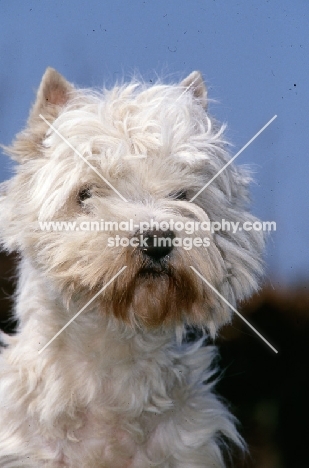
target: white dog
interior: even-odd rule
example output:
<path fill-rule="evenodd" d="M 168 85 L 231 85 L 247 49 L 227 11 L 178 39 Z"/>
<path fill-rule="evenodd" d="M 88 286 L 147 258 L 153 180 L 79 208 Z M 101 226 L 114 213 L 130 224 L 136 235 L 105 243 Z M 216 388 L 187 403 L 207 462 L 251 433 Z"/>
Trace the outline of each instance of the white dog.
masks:
<path fill-rule="evenodd" d="M 229 160 L 221 128 L 207 113 L 207 92 L 200 73 L 194 72 L 178 85 L 147 85 L 136 81 L 101 92 L 76 89 L 54 70 L 48 69 L 43 78 L 26 127 L 7 151 L 19 164 L 14 177 L 2 186 L 0 228 L 1 244 L 9 251 L 16 250 L 20 253 L 19 284 L 15 302 L 15 314 L 19 321 L 18 334 L 1 339 L 6 343 L 0 357 L 0 468 L 40 467 L 96 468 L 216 468 L 225 466 L 221 450 L 227 439 L 242 447 L 233 418 L 212 391 L 214 346 L 203 346 L 205 339 L 190 344 L 186 339 L 186 327 L 193 325 L 214 336 L 218 328 L 232 318 L 229 309 L 217 292 L 233 305 L 256 289 L 261 271 L 262 233 L 254 231 L 212 231 L 211 222 L 256 220 L 246 211 L 249 177 L 245 172 L 231 165 L 221 171 Z M 109 229 L 100 229 L 106 221 Z"/>

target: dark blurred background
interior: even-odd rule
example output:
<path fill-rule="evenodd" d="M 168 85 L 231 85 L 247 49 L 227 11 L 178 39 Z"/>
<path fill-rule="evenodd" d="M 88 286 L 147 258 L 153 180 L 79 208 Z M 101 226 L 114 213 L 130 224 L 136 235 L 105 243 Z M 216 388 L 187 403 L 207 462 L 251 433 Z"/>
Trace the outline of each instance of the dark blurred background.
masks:
<path fill-rule="evenodd" d="M 220 347 L 222 374 L 218 389 L 230 404 L 241 423 L 240 430 L 248 442 L 251 456 L 242 463 L 247 468 L 308 468 L 309 375 L 308 364 L 309 266 L 308 243 L 309 221 L 307 205 L 309 197 L 308 116 L 309 89 L 308 85 L 309 67 L 309 3 L 305 1 L 274 0 L 270 1 L 246 0 L 226 2 L 222 0 L 133 0 L 126 2 L 119 0 L 94 0 L 90 2 L 80 0 L 0 1 L 0 143 L 9 144 L 25 123 L 34 93 L 47 66 L 53 66 L 69 80 L 82 87 L 111 85 L 117 80 L 130 77 L 136 69 L 147 80 L 154 81 L 158 75 L 172 81 L 182 79 L 194 69 L 199 69 L 205 77 L 211 99 L 210 110 L 219 120 L 228 123 L 227 136 L 233 144 L 233 155 L 276 113 L 278 118 L 237 158 L 237 163 L 251 165 L 256 183 L 252 185 L 252 210 L 260 219 L 277 222 L 277 230 L 269 236 L 267 251 L 265 285 L 259 293 L 238 309 L 280 352 L 276 355 L 237 317 L 222 330 L 217 342 Z M 15 324 L 11 316 L 17 257 L 1 252 L 0 257 L 0 326 L 7 331 L 13 331 Z M 7 157 L 0 153 L 0 182 L 11 177 L 12 166 Z"/>

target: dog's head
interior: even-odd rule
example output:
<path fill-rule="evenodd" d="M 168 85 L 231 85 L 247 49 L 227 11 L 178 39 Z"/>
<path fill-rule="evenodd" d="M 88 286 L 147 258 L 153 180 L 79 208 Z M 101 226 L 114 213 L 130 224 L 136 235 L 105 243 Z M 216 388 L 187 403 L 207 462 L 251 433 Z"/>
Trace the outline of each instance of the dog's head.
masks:
<path fill-rule="evenodd" d="M 25 130 L 19 134 L 8 152 L 20 163 L 14 178 L 3 186 L 1 202 L 1 234 L 3 245 L 8 249 L 17 249 L 32 262 L 40 275 L 45 275 L 67 298 L 84 292 L 89 298 L 110 282 L 97 298 L 101 310 L 131 324 L 138 323 L 148 327 L 166 326 L 182 322 L 206 326 L 213 332 L 231 317 L 223 297 L 233 305 L 256 289 L 261 271 L 261 255 L 264 237 L 260 231 L 228 228 L 227 222 L 254 222 L 255 218 L 247 212 L 249 176 L 229 162 L 222 128 L 207 113 L 207 92 L 200 73 L 194 72 L 178 85 L 157 84 L 150 86 L 136 81 L 101 92 L 76 89 L 54 70 L 48 69 L 43 78 Z M 56 226 L 38 224 L 51 221 L 65 222 L 60 230 L 55 230 Z"/>

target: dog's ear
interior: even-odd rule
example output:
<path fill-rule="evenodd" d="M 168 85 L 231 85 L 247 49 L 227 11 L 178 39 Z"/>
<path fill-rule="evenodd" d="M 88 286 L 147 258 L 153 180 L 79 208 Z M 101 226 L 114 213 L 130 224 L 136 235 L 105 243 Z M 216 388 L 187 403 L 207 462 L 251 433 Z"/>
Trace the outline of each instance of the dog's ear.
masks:
<path fill-rule="evenodd" d="M 58 116 L 62 108 L 70 99 L 74 93 L 74 86 L 68 82 L 55 70 L 48 67 L 42 78 L 37 94 L 36 100 L 30 112 L 29 118 L 25 129 L 17 135 L 16 139 L 10 147 L 3 147 L 6 153 L 19 162 L 23 162 L 36 157 L 41 153 L 42 147 L 42 143 L 48 129 L 48 125 L 44 120 L 51 124 Z"/>
<path fill-rule="evenodd" d="M 196 99 L 198 99 L 205 110 L 207 107 L 207 89 L 203 79 L 202 74 L 198 71 L 194 71 L 184 79 L 180 84 L 181 87 L 185 88 L 185 90 L 190 91 Z"/>
<path fill-rule="evenodd" d="M 74 89 L 73 85 L 67 81 L 64 77 L 55 70 L 49 67 L 45 72 L 43 76 L 38 90 L 36 100 L 29 115 L 29 123 L 31 126 L 31 123 L 42 115 L 46 120 L 51 121 L 55 119 L 59 113 L 60 109 L 67 103 Z"/>

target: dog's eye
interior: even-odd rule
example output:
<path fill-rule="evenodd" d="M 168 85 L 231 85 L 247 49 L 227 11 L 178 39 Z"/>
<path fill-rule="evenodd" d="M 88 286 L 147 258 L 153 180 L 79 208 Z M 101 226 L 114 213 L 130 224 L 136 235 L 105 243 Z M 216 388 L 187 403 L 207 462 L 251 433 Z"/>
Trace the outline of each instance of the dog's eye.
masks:
<path fill-rule="evenodd" d="M 78 200 L 79 204 L 83 204 L 81 203 L 92 196 L 91 191 L 89 187 L 84 187 L 86 188 L 81 189 L 78 194 Z"/>
<path fill-rule="evenodd" d="M 169 194 L 169 198 L 170 197 L 176 200 L 187 200 L 187 192 L 184 190 L 178 190 L 180 191 L 172 192 L 173 193 Z"/>

